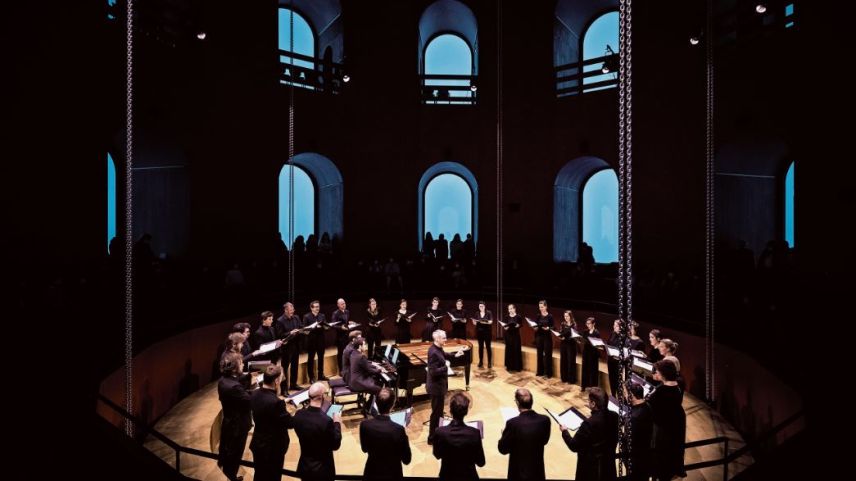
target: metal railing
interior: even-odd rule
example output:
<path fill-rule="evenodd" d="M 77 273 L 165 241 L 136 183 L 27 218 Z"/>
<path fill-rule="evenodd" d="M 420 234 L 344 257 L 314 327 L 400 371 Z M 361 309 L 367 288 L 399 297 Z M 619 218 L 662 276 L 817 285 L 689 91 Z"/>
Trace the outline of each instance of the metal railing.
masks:
<path fill-rule="evenodd" d="M 799 411 L 777 425 L 761 436 L 732 453 L 728 453 L 729 439 L 724 436 L 686 443 L 685 449 L 723 443 L 723 457 L 715 460 L 692 463 L 684 466 L 684 471 L 689 471 L 722 465 L 723 469 L 723 481 L 728 481 L 728 465 L 748 453 L 758 448 L 761 444 L 804 417 L 803 411 Z M 99 393 L 97 399 L 124 418 L 126 422 L 134 423 L 136 434 L 150 435 L 164 444 L 174 451 L 175 457 L 175 463 L 174 467 L 179 474 L 181 473 L 181 455 L 186 454 L 214 460 L 219 460 L 218 454 L 198 449 L 182 446 L 158 431 Z M 352 475 L 336 474 L 335 479 L 345 481 L 362 481 L 362 475 Z M 403 476 L 406 481 L 434 481 L 436 477 Z M 299 480 L 298 472 L 283 468 L 281 475 Z M 254 468 L 254 462 L 241 459 L 240 464 L 247 467 Z M 485 481 L 500 481 L 506 478 L 480 478 Z M 620 458 L 617 453 L 616 459 Z"/>
<path fill-rule="evenodd" d="M 617 86 L 618 82 L 618 54 L 612 54 L 562 65 L 554 67 L 556 78 L 556 91 L 558 97 L 576 95 L 595 90 Z M 593 82 L 586 82 L 588 78 L 609 75 L 609 79 Z M 609 72 L 603 72 L 602 68 L 603 64 L 609 68 Z M 597 66 L 597 68 L 586 71 L 588 66 Z"/>
<path fill-rule="evenodd" d="M 475 105 L 477 101 L 477 88 L 475 75 L 456 75 L 420 74 L 420 98 L 422 103 L 429 104 L 470 105 Z"/>
<path fill-rule="evenodd" d="M 316 91 L 338 93 L 342 91 L 345 82 L 345 69 L 343 64 L 328 61 L 280 49 L 280 83 Z"/>

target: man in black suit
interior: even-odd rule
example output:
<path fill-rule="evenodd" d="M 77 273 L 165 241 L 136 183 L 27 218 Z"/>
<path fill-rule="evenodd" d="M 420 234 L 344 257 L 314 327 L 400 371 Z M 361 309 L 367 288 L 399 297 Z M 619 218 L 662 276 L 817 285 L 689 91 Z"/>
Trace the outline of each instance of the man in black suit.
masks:
<path fill-rule="evenodd" d="M 629 477 L 630 481 L 646 481 L 651 476 L 652 458 L 653 414 L 650 407 L 644 398 L 644 389 L 642 385 L 637 383 L 630 383 L 628 389 L 631 402 L 631 424 L 632 440 L 630 453 L 631 459 L 631 465 Z"/>
<path fill-rule="evenodd" d="M 375 418 L 362 421 L 360 425 L 360 440 L 362 451 L 368 454 L 363 476 L 363 481 L 386 481 L 399 480 L 403 479 L 402 464 L 409 464 L 411 460 L 411 451 L 404 427 L 392 421 L 389 417 L 389 413 L 394 401 L 392 393 L 388 388 L 382 388 L 376 397 L 376 405 L 379 413 Z"/>
<path fill-rule="evenodd" d="M 307 342 L 308 361 L 307 366 L 307 371 L 310 382 L 314 383 L 316 379 L 319 381 L 326 381 L 327 379 L 324 375 L 323 370 L 325 343 L 324 331 L 330 328 L 323 313 L 320 313 L 320 305 L 319 301 L 315 300 L 310 303 L 310 312 L 304 315 L 303 320 L 303 326 L 307 327 L 314 324 L 316 326 L 309 330 Z M 315 375 L 315 367 L 316 357 L 318 362 L 317 371 L 317 379 Z"/>
<path fill-rule="evenodd" d="M 618 431 L 619 415 L 607 409 L 607 397 L 604 391 L 596 386 L 589 389 L 588 401 L 591 412 L 591 416 L 583 421 L 575 436 L 571 437 L 567 426 L 560 426 L 563 439 L 568 447 L 578 454 L 578 459 L 575 480 L 580 481 L 610 481 L 616 479 L 615 456 L 618 439 Z"/>
<path fill-rule="evenodd" d="M 285 402 L 278 397 L 282 375 L 282 367 L 275 365 L 268 365 L 264 372 L 262 387 L 251 394 L 251 405 L 255 429 L 250 445 L 255 465 L 254 481 L 279 481 L 282 476 L 282 469 L 284 460 L 290 441 L 288 429 L 293 427 L 292 418 L 286 409 Z"/>
<path fill-rule="evenodd" d="M 379 392 L 382 386 L 375 380 L 375 376 L 379 374 L 382 370 L 380 367 L 369 361 L 362 351 L 365 344 L 364 339 L 360 336 L 354 337 L 353 348 L 349 353 L 350 357 L 349 365 L 350 373 L 348 379 L 349 388 L 354 392 L 367 392 L 375 396 Z"/>
<path fill-rule="evenodd" d="M 264 311 L 261 314 L 262 325 L 252 334 L 252 345 L 254 349 L 260 349 L 262 344 L 279 341 L 280 339 L 279 333 L 273 323 L 273 313 L 270 311 Z M 279 349 L 274 349 L 262 355 L 261 359 L 269 360 L 274 364 L 279 361 Z"/>
<path fill-rule="evenodd" d="M 349 384 L 349 380 L 351 371 L 351 353 L 360 348 L 358 345 L 363 341 L 358 341 L 361 337 L 361 331 L 352 331 L 349 335 L 350 341 L 343 351 L 342 363 L 339 367 L 340 371 L 340 375 L 346 384 Z"/>
<path fill-rule="evenodd" d="M 330 323 L 340 322 L 335 326 L 337 353 L 337 366 L 340 367 L 342 366 L 344 350 L 350 342 L 349 333 L 350 313 L 347 308 L 345 299 L 339 298 L 337 301 L 337 309 L 331 314 Z"/>
<path fill-rule="evenodd" d="M 479 479 L 476 468 L 485 465 L 485 460 L 480 431 L 465 424 L 464 419 L 469 409 L 469 400 L 465 394 L 459 392 L 453 395 L 450 401 L 450 408 L 453 418 L 449 425 L 436 429 L 433 447 L 433 455 L 442 462 L 438 480 L 475 480 Z"/>
<path fill-rule="evenodd" d="M 432 444 L 435 431 L 439 425 L 439 421 L 442 416 L 445 402 L 445 398 L 448 388 L 448 372 L 450 355 L 444 352 L 443 347 L 446 341 L 446 333 L 442 330 L 436 330 L 433 334 L 433 344 L 429 347 L 428 354 L 428 371 L 426 381 L 426 387 L 431 399 L 431 412 L 429 426 L 428 444 Z M 455 357 L 459 357 L 464 354 L 463 349 L 454 354 Z"/>
<path fill-rule="evenodd" d="M 237 476 L 240 461 L 243 455 L 249 430 L 252 426 L 250 398 L 249 394 L 239 379 L 243 372 L 243 361 L 241 353 L 229 352 L 222 357 L 220 365 L 222 376 L 218 384 L 218 394 L 223 410 L 218 464 L 222 469 L 226 477 L 231 481 L 240 481 L 242 477 Z"/>
<path fill-rule="evenodd" d="M 283 315 L 278 318 L 276 325 L 281 336 L 290 336 L 281 349 L 281 365 L 283 370 L 283 374 L 289 376 L 281 384 L 281 389 L 284 395 L 290 390 L 302 390 L 302 387 L 297 384 L 298 366 L 301 339 L 300 330 L 303 326 L 300 318 L 295 315 L 294 305 L 290 302 L 286 302 L 283 307 L 284 310 Z"/>
<path fill-rule="evenodd" d="M 515 391 L 515 401 L 519 411 L 519 415 L 507 421 L 506 425 L 498 444 L 498 449 L 501 454 L 510 454 L 507 480 L 545 480 L 544 447 L 550 439 L 550 421 L 548 417 L 537 413 L 532 410 L 533 399 L 529 390 L 521 388 Z"/>
<path fill-rule="evenodd" d="M 297 412 L 293 418 L 294 429 L 298 436 L 301 448 L 301 453 L 297 469 L 298 474 L 302 480 L 321 481 L 333 481 L 335 477 L 335 465 L 332 451 L 338 450 L 341 444 L 341 417 L 339 413 L 334 414 L 332 420 L 322 409 L 326 388 L 323 383 L 318 382 L 309 387 L 309 406 Z"/>

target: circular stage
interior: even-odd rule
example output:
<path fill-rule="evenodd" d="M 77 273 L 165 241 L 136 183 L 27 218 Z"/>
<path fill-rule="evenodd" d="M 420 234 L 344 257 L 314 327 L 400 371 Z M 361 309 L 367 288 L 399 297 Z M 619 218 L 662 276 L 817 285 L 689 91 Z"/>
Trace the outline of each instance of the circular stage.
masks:
<path fill-rule="evenodd" d="M 473 400 L 467 420 L 482 420 L 485 426 L 483 444 L 487 462 L 478 472 L 481 477 L 506 478 L 509 457 L 499 454 L 497 446 L 504 424 L 499 408 L 515 406 L 513 397 L 516 387 L 526 387 L 532 391 L 535 411 L 546 415 L 545 408 L 557 413 L 573 405 L 587 416 L 589 412 L 579 385 L 568 385 L 555 378 L 545 379 L 535 376 L 532 372 L 508 373 L 504 368 L 480 369 L 473 364 L 469 391 Z M 203 387 L 177 404 L 155 424 L 155 429 L 183 446 L 216 452 L 219 429 L 212 429 L 221 410 L 215 382 Z M 687 415 L 687 442 L 722 436 L 728 437 L 730 452 L 744 445 L 743 439 L 718 413 L 690 394 L 685 394 L 683 406 Z M 407 429 L 413 455 L 411 463 L 403 467 L 405 476 L 436 476 L 439 472 L 440 462 L 432 456 L 432 447 L 426 443 L 430 405 L 427 399 L 414 402 L 412 419 Z M 367 456 L 359 446 L 359 424 L 363 418 L 355 409 L 344 413 L 341 448 L 334 453 L 337 474 L 362 474 Z M 566 447 L 554 422 L 550 440 L 545 449 L 546 474 L 548 479 L 573 479 L 578 457 Z M 181 461 L 182 474 L 205 481 L 218 481 L 226 479 L 213 460 L 184 454 Z M 721 443 L 686 450 L 685 463 L 720 459 L 724 455 Z M 161 442 L 149 437 L 145 443 L 147 448 L 172 466 L 175 461 L 174 452 Z M 722 480 L 722 466 L 690 471 L 686 480 Z M 295 470 L 300 454 L 300 442 L 292 430 L 290 446 L 286 455 L 285 468 Z M 449 391 L 464 390 L 463 368 L 459 368 L 460 375 L 449 378 Z M 753 462 L 747 455 L 729 467 L 729 478 Z M 502 343 L 494 343 L 494 359 L 503 359 Z M 253 470 L 242 466 L 241 473 L 246 481 L 252 480 Z M 335 362 L 335 349 L 328 349 L 324 358 Z M 244 459 L 252 460 L 248 438 Z M 524 347 L 524 358 L 535 355 L 533 349 Z M 415 390 L 414 396 L 426 393 L 423 385 Z M 606 363 L 601 363 L 602 378 L 606 377 Z M 305 365 L 301 365 L 301 378 L 305 371 Z M 295 409 L 288 403 L 290 412 Z"/>

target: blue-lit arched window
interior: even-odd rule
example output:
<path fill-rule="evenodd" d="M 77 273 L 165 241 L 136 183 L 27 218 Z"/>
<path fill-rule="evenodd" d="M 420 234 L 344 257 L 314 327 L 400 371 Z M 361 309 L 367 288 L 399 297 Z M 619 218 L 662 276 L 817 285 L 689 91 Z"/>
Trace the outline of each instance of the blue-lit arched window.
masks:
<path fill-rule="evenodd" d="M 108 152 L 107 157 L 107 232 L 107 239 L 108 253 L 111 240 L 116 236 L 117 228 L 116 224 L 117 218 L 117 190 L 116 167 L 112 157 Z"/>
<path fill-rule="evenodd" d="M 305 239 L 311 234 L 315 234 L 315 187 L 311 178 L 305 170 L 295 165 L 293 169 L 294 173 L 294 220 L 292 233 L 289 237 L 289 196 L 291 167 L 287 164 L 282 167 L 279 177 L 278 227 L 283 240 L 290 250 L 293 241 L 296 237 L 302 235 Z"/>
<path fill-rule="evenodd" d="M 790 247 L 794 247 L 795 243 L 794 226 L 794 170 L 794 162 L 791 162 L 787 171 L 785 178 L 785 239 L 788 243 Z"/>
<path fill-rule="evenodd" d="M 462 240 L 466 239 L 467 234 L 473 234 L 473 193 L 468 183 L 460 176 L 449 172 L 435 176 L 425 187 L 424 213 L 424 233 L 431 232 L 433 239 L 438 239 L 441 233 L 448 242 L 452 240 L 455 234 L 459 234 Z"/>
<path fill-rule="evenodd" d="M 611 169 L 604 169 L 591 176 L 585 184 L 583 191 L 583 214 L 582 218 L 583 230 L 583 239 L 592 249 L 593 256 L 596 262 L 601 263 L 618 262 L 618 181 L 615 171 Z"/>
<path fill-rule="evenodd" d="M 584 35 L 583 46 L 583 59 L 587 60 L 604 56 L 619 52 L 619 14 L 616 10 L 601 15 L 590 24 Z M 608 61 L 585 66 L 583 72 L 599 71 L 603 72 L 605 66 L 608 72 L 584 78 L 583 84 L 587 85 L 605 81 L 613 81 L 617 79 L 617 56 Z M 592 87 L 584 87 L 584 92 L 612 88 L 615 84 Z"/>
<path fill-rule="evenodd" d="M 278 44 L 279 50 L 309 57 L 316 58 L 315 45 L 315 36 L 309 22 L 300 14 L 288 8 L 280 7 L 279 12 Z M 287 55 L 283 55 L 281 51 L 280 62 L 284 64 L 292 64 L 298 67 L 311 70 L 315 69 L 314 62 L 302 59 L 297 59 Z M 308 81 L 308 73 L 299 68 L 294 72 L 288 72 L 299 79 L 302 73 L 302 80 Z M 281 80 L 282 83 L 288 84 L 288 80 Z M 299 81 L 294 85 L 300 85 Z M 292 34 L 292 23 L 293 25 L 293 37 Z"/>
<path fill-rule="evenodd" d="M 453 34 L 441 34 L 430 41 L 426 47 L 424 58 L 424 74 L 429 75 L 436 75 L 453 76 L 460 75 L 469 76 L 473 74 L 473 55 L 469 44 L 460 36 Z M 474 95 L 470 89 L 472 82 L 466 79 L 425 79 L 425 86 L 438 86 L 433 91 L 433 103 L 448 103 L 465 100 L 469 102 Z"/>

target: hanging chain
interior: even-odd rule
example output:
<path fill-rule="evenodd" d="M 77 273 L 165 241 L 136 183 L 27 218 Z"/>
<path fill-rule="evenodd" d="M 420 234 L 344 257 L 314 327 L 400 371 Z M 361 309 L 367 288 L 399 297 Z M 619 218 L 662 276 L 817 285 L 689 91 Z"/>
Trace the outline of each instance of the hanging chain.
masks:
<path fill-rule="evenodd" d="M 133 370 L 133 225 L 133 174 L 132 170 L 133 162 L 133 28 L 134 4 L 133 0 L 128 0 L 126 10 L 126 141 L 125 164 L 125 234 L 125 260 L 124 273 L 125 295 L 125 334 L 124 355 L 125 387 L 125 411 L 133 414 L 132 390 Z M 134 437 L 134 424 L 129 420 L 125 420 L 125 432 L 129 437 Z"/>
<path fill-rule="evenodd" d="M 292 80 L 289 84 L 289 114 L 288 121 L 289 125 L 288 136 L 288 158 L 289 176 L 288 199 L 289 210 L 288 215 L 288 237 L 291 248 L 289 251 L 288 268 L 288 300 L 295 303 L 295 280 L 294 229 L 294 214 L 295 210 L 294 201 L 295 197 L 294 192 L 294 126 L 294 116 L 295 112 L 294 101 L 294 19 L 293 0 L 289 1 L 289 20 L 290 24 L 289 33 L 289 47 L 291 55 L 289 57 L 290 69 L 290 73 Z"/>
<path fill-rule="evenodd" d="M 715 339 L 714 334 L 715 316 L 715 203 L 714 120 L 714 77 L 713 0 L 707 0 L 706 37 L 706 150 L 705 154 L 706 172 L 706 235 L 705 258 L 705 320 L 706 342 L 705 365 L 705 395 L 709 402 L 715 402 Z"/>
<path fill-rule="evenodd" d="M 502 97 L 503 93 L 502 62 L 502 0 L 497 0 L 497 93 L 496 154 L 496 248 L 497 252 L 496 265 L 497 286 L 496 290 L 497 308 L 496 313 L 502 320 L 503 306 L 503 272 L 504 266 L 503 239 L 502 235 L 503 231 L 503 106 Z M 496 323 L 496 331 L 498 337 L 502 332 L 500 324 Z"/>
<path fill-rule="evenodd" d="M 619 428 L 619 447 L 623 462 L 619 462 L 618 473 L 622 477 L 626 466 L 628 474 L 632 472 L 631 453 L 632 426 L 630 412 L 631 408 L 630 401 L 623 387 L 630 375 L 631 367 L 631 357 L 624 349 L 629 346 L 630 324 L 633 318 L 632 309 L 632 285 L 633 281 L 632 268 L 632 0 L 621 0 L 619 8 L 619 176 L 619 263 L 618 282 L 619 346 L 619 363 L 621 386 L 617 395 L 619 402 L 620 421 Z"/>

